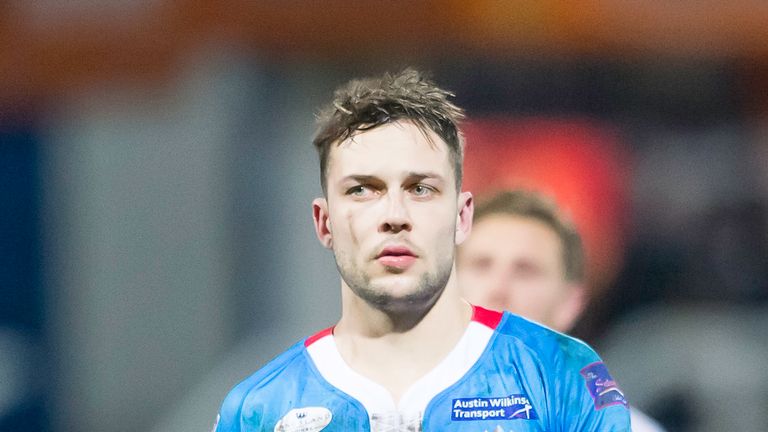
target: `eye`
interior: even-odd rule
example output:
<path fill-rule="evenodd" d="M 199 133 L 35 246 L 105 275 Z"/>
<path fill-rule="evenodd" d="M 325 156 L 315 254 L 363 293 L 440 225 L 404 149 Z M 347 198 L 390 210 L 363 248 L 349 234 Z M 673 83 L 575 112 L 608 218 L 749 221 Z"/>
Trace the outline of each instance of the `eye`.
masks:
<path fill-rule="evenodd" d="M 491 265 L 491 261 L 490 258 L 486 257 L 482 256 L 484 257 L 479 257 L 474 259 L 470 261 L 470 265 L 473 269 L 478 270 L 486 270 L 490 269 Z"/>
<path fill-rule="evenodd" d="M 436 190 L 432 187 L 424 184 L 419 183 L 411 187 L 411 193 L 418 197 L 426 197 L 432 194 Z"/>
<path fill-rule="evenodd" d="M 348 195 L 355 197 L 364 197 L 370 194 L 371 192 L 370 188 L 365 185 L 357 185 L 347 189 L 347 190 L 345 194 Z"/>
<path fill-rule="evenodd" d="M 543 268 L 534 262 L 528 261 L 524 261 L 514 264 L 514 271 L 517 276 L 521 278 L 530 279 L 538 278 L 542 276 L 544 272 Z"/>

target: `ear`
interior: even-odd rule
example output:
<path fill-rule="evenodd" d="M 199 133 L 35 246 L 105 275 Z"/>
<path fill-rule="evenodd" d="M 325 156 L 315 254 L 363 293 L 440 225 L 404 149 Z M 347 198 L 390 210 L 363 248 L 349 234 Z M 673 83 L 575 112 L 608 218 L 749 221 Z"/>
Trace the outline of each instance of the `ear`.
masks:
<path fill-rule="evenodd" d="M 326 248 L 330 249 L 332 246 L 332 235 L 329 217 L 328 216 L 328 206 L 326 198 L 315 198 L 312 204 L 314 225 L 317 237 L 321 244 Z"/>
<path fill-rule="evenodd" d="M 566 333 L 572 329 L 585 309 L 587 302 L 587 297 L 586 288 L 582 283 L 570 282 L 566 287 L 566 292 L 558 309 L 553 317 L 553 328 Z"/>
<path fill-rule="evenodd" d="M 472 194 L 469 192 L 460 192 L 458 199 L 458 210 L 455 233 L 455 244 L 458 245 L 464 242 L 471 232 L 474 208 L 474 202 Z"/>

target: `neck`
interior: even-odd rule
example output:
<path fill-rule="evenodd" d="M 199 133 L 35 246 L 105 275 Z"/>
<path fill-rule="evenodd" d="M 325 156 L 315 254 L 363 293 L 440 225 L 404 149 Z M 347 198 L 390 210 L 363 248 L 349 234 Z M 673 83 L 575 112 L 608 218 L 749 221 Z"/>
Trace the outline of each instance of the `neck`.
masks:
<path fill-rule="evenodd" d="M 451 275 L 445 288 L 436 301 L 419 309 L 398 312 L 384 311 L 370 305 L 354 295 L 348 287 L 342 287 L 342 317 L 334 330 L 334 337 L 342 357 L 353 369 L 388 389 L 396 402 L 410 385 L 433 368 L 451 351 L 463 334 L 472 316 L 472 307 L 460 298 L 454 270 Z"/>

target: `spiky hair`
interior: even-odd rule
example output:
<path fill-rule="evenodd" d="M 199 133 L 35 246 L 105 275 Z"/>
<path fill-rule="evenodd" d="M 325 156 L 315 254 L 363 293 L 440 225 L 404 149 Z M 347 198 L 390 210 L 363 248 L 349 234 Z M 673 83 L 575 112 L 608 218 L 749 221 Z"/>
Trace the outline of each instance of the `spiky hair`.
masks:
<path fill-rule="evenodd" d="M 372 129 L 385 124 L 404 119 L 412 121 L 423 132 L 432 131 L 444 141 L 448 146 L 456 180 L 456 190 L 460 190 L 462 175 L 463 151 L 463 138 L 458 124 L 464 117 L 464 111 L 448 100 L 454 94 L 440 88 L 423 73 L 412 68 L 407 68 L 396 74 L 386 73 L 380 77 L 353 80 L 335 90 L 333 101 L 317 115 L 318 131 L 313 141 L 320 157 L 321 184 L 325 193 L 328 158 L 332 144 L 338 145 L 358 132 Z"/>

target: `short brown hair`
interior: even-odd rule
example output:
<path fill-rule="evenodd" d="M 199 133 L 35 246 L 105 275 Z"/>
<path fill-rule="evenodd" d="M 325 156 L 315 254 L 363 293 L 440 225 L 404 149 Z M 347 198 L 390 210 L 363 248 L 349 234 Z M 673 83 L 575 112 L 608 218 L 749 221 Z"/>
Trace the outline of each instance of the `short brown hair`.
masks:
<path fill-rule="evenodd" d="M 458 124 L 464 117 L 464 111 L 448 100 L 453 94 L 438 87 L 423 73 L 411 68 L 407 68 L 396 74 L 385 74 L 379 77 L 352 80 L 335 91 L 333 101 L 317 115 L 319 128 L 312 142 L 319 152 L 321 181 L 324 193 L 326 190 L 326 178 L 328 161 L 331 145 L 340 143 L 357 132 L 369 130 L 381 125 L 404 119 L 413 121 L 425 134 L 429 129 L 440 137 L 448 146 L 456 180 L 456 188 L 460 190 L 462 175 L 463 151 L 463 138 Z"/>
<path fill-rule="evenodd" d="M 527 190 L 508 190 L 499 192 L 486 200 L 481 200 L 475 208 L 474 218 L 475 224 L 487 216 L 496 215 L 509 215 L 534 219 L 543 223 L 552 229 L 560 239 L 563 246 L 563 259 L 565 270 L 565 278 L 570 281 L 582 282 L 584 278 L 584 251 L 581 237 L 572 222 L 562 214 L 553 200 L 539 193 Z"/>

